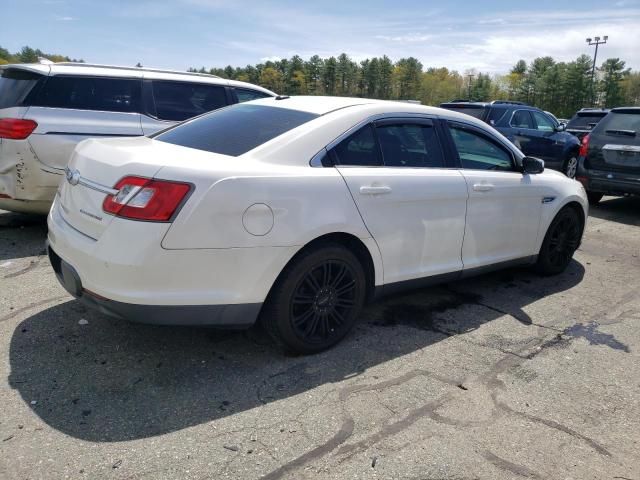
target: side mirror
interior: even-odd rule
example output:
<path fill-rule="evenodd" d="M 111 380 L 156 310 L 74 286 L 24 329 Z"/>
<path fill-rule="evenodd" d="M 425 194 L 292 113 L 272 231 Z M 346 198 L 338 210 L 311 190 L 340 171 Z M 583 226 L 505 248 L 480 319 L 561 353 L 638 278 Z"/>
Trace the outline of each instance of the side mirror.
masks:
<path fill-rule="evenodd" d="M 567 126 L 566 123 L 562 123 L 562 122 L 557 125 L 555 130 L 558 132 L 561 132 L 566 131 Z"/>
<path fill-rule="evenodd" d="M 526 156 L 522 160 L 522 165 L 523 173 L 528 174 L 538 174 L 544 172 L 544 161 L 540 159 L 533 157 Z"/>

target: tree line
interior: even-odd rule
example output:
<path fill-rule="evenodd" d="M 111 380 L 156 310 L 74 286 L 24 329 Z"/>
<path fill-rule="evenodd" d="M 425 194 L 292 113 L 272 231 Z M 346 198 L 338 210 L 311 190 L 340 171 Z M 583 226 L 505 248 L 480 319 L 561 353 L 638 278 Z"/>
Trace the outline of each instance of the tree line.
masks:
<path fill-rule="evenodd" d="M 23 47 L 19 52 L 11 53 L 0 45 L 0 65 L 6 64 L 25 63 L 37 63 L 41 57 L 54 62 L 85 62 L 81 59 L 73 59 L 67 56 L 56 54 L 45 53 L 39 49 L 34 49 L 28 46 Z"/>
<path fill-rule="evenodd" d="M 508 100 L 521 101 L 552 112 L 560 117 L 569 117 L 581 108 L 595 106 L 608 108 L 625 105 L 640 105 L 640 72 L 628 69 L 620 58 L 609 58 L 597 67 L 593 87 L 591 81 L 593 59 L 587 55 L 582 55 L 572 62 L 559 62 L 548 56 L 536 58 L 529 63 L 520 59 L 506 75 L 495 75 L 469 70 L 462 73 L 442 67 L 426 67 L 415 57 L 403 58 L 395 62 L 385 55 L 356 62 L 344 53 L 337 57 L 321 58 L 317 54 L 305 61 L 299 56 L 242 67 L 206 68 L 189 68 L 190 71 L 217 75 L 221 77 L 254 83 L 279 93 L 291 95 L 336 95 L 398 100 L 418 100 L 427 105 L 435 105 L 455 99 L 468 99 L 475 101 Z"/>
<path fill-rule="evenodd" d="M 402 58 L 395 62 L 385 55 L 356 62 L 343 52 L 340 56 L 324 58 L 315 55 L 306 60 L 297 55 L 290 58 L 239 67 L 228 66 L 223 68 L 190 68 L 189 71 L 211 74 L 261 85 L 278 93 L 292 95 L 336 95 L 398 100 L 417 100 L 426 105 L 435 105 L 455 99 L 469 99 L 475 101 L 508 100 L 521 101 L 552 112 L 559 117 L 569 117 L 580 108 L 594 106 L 609 108 L 624 105 L 640 105 L 640 71 L 631 71 L 620 58 L 607 58 L 596 70 L 596 81 L 591 84 L 592 57 L 583 54 L 571 62 L 559 62 L 548 56 L 537 58 L 530 62 L 519 60 L 506 74 L 500 75 L 468 70 L 461 73 L 444 67 L 426 67 L 415 57 Z M 68 61 L 81 61 L 58 54 L 51 54 L 26 46 L 14 54 L 0 46 L 0 65 L 11 63 L 36 63 L 41 56 L 55 62 Z"/>

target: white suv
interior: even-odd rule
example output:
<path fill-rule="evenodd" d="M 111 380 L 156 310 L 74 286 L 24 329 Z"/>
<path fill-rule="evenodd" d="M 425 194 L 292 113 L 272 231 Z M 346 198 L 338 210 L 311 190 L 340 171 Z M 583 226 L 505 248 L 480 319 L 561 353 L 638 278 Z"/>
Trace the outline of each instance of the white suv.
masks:
<path fill-rule="evenodd" d="M 77 63 L 58 63 L 54 64 L 28 64 L 0 66 L 0 209 L 34 213 L 47 213 L 72 152 L 78 142 L 90 137 L 112 137 L 149 135 L 187 119 L 227 105 L 276 95 L 272 92 L 253 84 L 223 79 L 211 75 L 140 68 L 106 66 Z"/>

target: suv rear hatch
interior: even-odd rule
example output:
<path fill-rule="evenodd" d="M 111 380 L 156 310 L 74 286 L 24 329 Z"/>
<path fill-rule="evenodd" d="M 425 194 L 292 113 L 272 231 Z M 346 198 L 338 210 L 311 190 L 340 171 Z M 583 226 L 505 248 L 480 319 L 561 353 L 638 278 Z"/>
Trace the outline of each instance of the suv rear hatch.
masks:
<path fill-rule="evenodd" d="M 588 150 L 585 167 L 590 169 L 618 171 L 632 173 L 640 173 L 640 108 L 614 108 L 606 117 L 602 119 L 590 133 Z"/>
<path fill-rule="evenodd" d="M 604 110 L 600 111 L 580 111 L 576 113 L 573 118 L 571 118 L 567 125 L 566 131 L 572 133 L 580 138 L 593 129 L 597 125 L 599 121 L 607 115 L 608 111 Z"/>
<path fill-rule="evenodd" d="M 27 143 L 24 139 L 37 124 L 23 120 L 28 109 L 28 97 L 36 90 L 40 80 L 45 78 L 45 75 L 28 69 L 3 66 L 0 71 L 0 196 L 13 198 L 16 194 L 16 169 L 20 167 L 21 145 Z"/>
<path fill-rule="evenodd" d="M 481 120 L 486 121 L 487 116 L 487 112 L 490 106 L 482 104 L 463 102 L 450 102 L 440 104 L 440 107 L 449 110 L 470 115 Z"/>

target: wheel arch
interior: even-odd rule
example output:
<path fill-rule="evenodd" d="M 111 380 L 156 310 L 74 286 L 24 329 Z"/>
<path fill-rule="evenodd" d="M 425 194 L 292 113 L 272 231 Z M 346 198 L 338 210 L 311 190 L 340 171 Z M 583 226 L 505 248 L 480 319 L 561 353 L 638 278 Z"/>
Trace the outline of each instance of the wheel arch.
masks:
<path fill-rule="evenodd" d="M 582 224 L 582 233 L 584 234 L 588 212 L 582 202 L 576 198 L 569 198 L 563 203 L 551 214 L 547 216 L 544 222 L 544 229 L 541 229 L 538 238 L 536 253 L 540 250 L 545 237 L 553 221 L 563 209 L 568 208 L 574 209 L 578 215 Z"/>
<path fill-rule="evenodd" d="M 270 288 L 266 298 L 268 298 L 274 288 L 281 280 L 283 274 L 286 270 L 288 266 L 298 259 L 300 255 L 312 249 L 317 248 L 324 244 L 337 244 L 343 246 L 354 254 L 361 263 L 364 269 L 366 278 L 367 300 L 372 299 L 376 284 L 382 281 L 382 263 L 375 243 L 372 238 L 366 239 L 362 239 L 350 233 L 342 232 L 332 232 L 317 237 L 309 241 L 299 249 L 295 253 L 283 267 Z"/>

